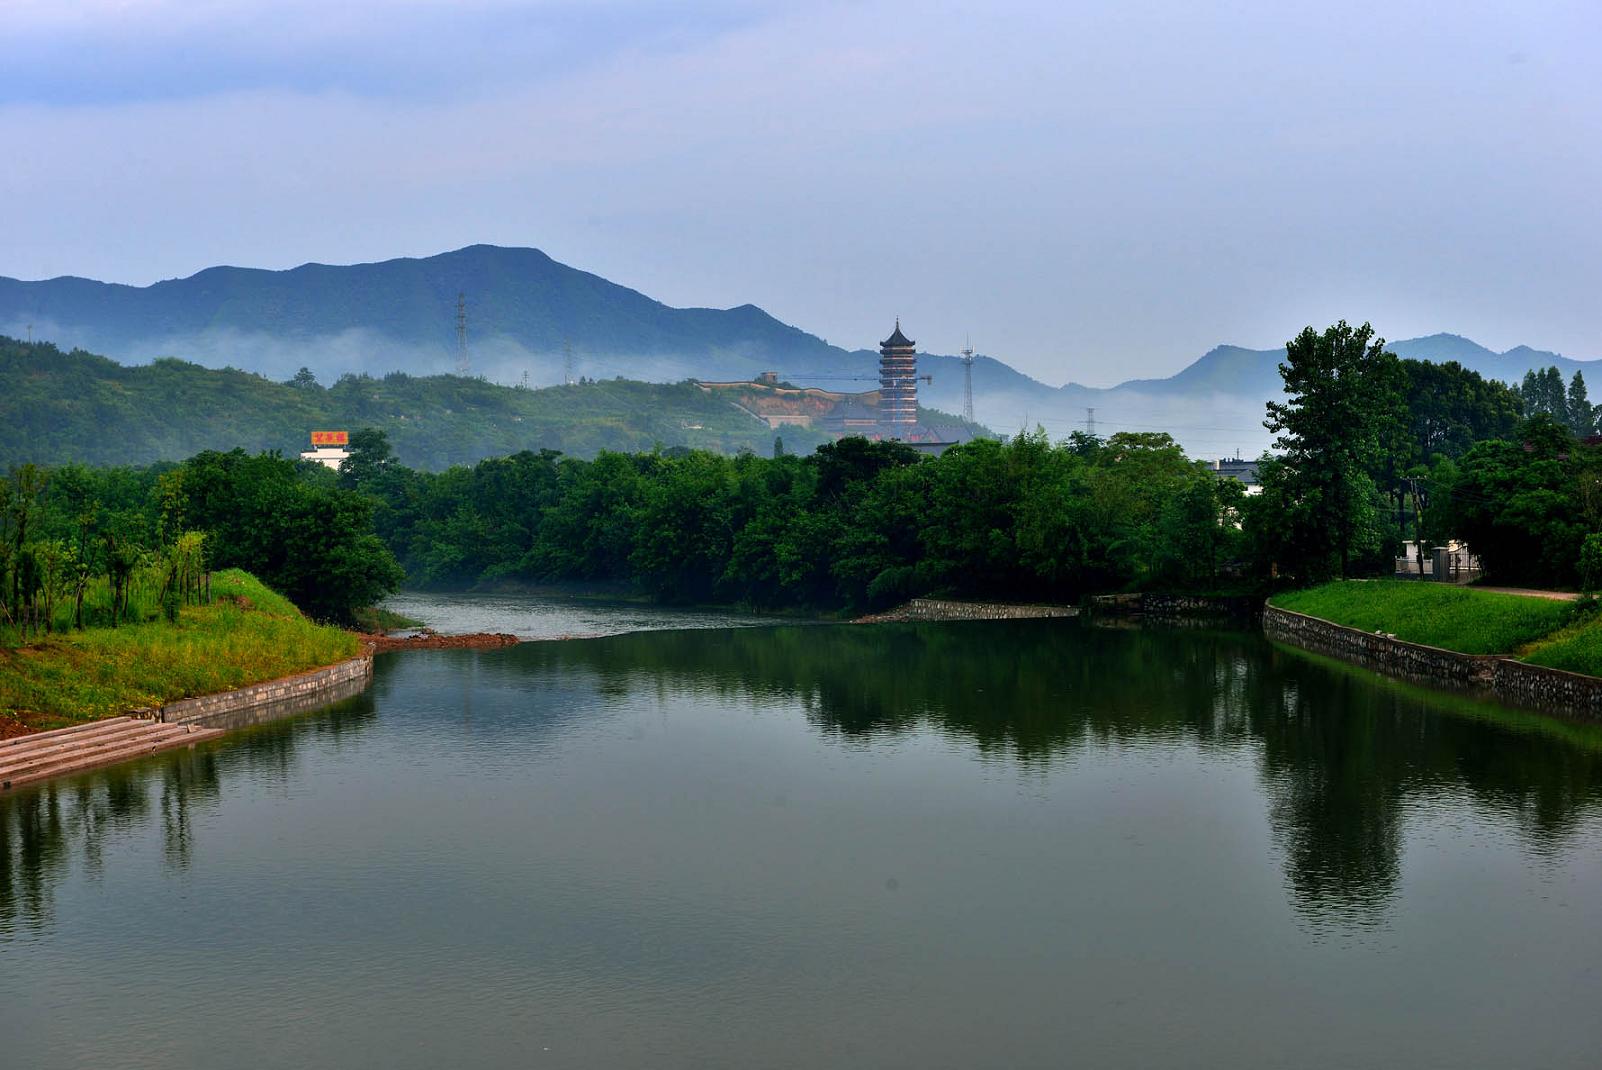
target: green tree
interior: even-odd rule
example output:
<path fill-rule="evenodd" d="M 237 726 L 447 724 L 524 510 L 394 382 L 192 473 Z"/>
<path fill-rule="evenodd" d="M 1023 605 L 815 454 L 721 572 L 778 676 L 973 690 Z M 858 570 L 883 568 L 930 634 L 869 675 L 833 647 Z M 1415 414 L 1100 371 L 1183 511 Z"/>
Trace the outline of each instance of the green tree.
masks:
<path fill-rule="evenodd" d="M 237 449 L 228 453 L 205 452 L 190 459 L 183 468 L 184 514 L 192 528 L 207 533 L 206 554 L 211 567 L 241 567 L 288 597 L 310 617 L 349 623 L 356 609 L 370 605 L 397 587 L 404 575 L 394 557 L 372 531 L 374 500 L 349 490 L 311 483 L 299 477 L 300 464 L 270 453 L 253 456 Z"/>
<path fill-rule="evenodd" d="M 361 489 L 370 484 L 396 463 L 387 435 L 382 429 L 365 428 L 351 433 L 347 447 L 347 456 L 339 465 L 339 484 L 349 489 Z"/>
<path fill-rule="evenodd" d="M 1593 593 L 1602 587 L 1602 533 L 1593 532 L 1586 535 L 1582 541 L 1578 566 L 1582 591 Z"/>
<path fill-rule="evenodd" d="M 1368 323 L 1357 329 L 1342 321 L 1321 333 L 1309 326 L 1287 345 L 1287 360 L 1279 366 L 1289 400 L 1269 403 L 1265 427 L 1279 435 L 1275 443 L 1283 452 L 1283 463 L 1274 476 L 1283 483 L 1276 490 L 1287 513 L 1280 553 L 1274 556 L 1280 569 L 1312 582 L 1346 574 L 1355 558 L 1377 553 L 1382 547 L 1374 474 L 1388 459 L 1383 447 L 1402 418 L 1403 373 Z"/>
<path fill-rule="evenodd" d="M 1594 409 L 1589 401 L 1587 388 L 1581 371 L 1577 369 L 1572 377 L 1567 394 L 1567 406 L 1568 426 L 1577 437 L 1586 438 L 1596 434 L 1597 430 Z"/>
<path fill-rule="evenodd" d="M 1546 414 L 1539 414 L 1523 424 L 1513 441 L 1489 441 L 1476 444 L 1459 462 L 1456 479 L 1436 489 L 1431 528 L 1466 540 L 1481 559 L 1487 576 L 1500 582 L 1559 587 L 1576 582 L 1582 542 L 1588 530 L 1585 487 L 1594 486 L 1602 463 L 1595 448 L 1577 446 L 1568 430 Z"/>
<path fill-rule="evenodd" d="M 1541 378 L 1544 403 L 1543 411 L 1551 415 L 1556 422 L 1566 427 L 1572 426 L 1567 403 L 1567 394 L 1560 371 L 1553 365 L 1546 369 Z"/>

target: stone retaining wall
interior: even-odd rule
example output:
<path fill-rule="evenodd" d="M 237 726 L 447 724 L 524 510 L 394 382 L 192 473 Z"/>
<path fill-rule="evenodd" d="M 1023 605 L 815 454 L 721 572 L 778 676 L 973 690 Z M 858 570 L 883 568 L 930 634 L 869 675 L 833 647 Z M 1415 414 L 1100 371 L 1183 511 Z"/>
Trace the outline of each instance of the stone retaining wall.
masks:
<path fill-rule="evenodd" d="M 1123 614 L 1139 614 L 1165 618 L 1222 617 L 1252 618 L 1262 610 L 1263 600 L 1257 597 L 1144 592 L 1111 594 L 1093 596 L 1089 601 L 1093 610 L 1100 613 Z"/>
<path fill-rule="evenodd" d="M 919 598 L 914 599 L 902 607 L 864 619 L 872 621 L 941 621 L 1064 618 L 1078 616 L 1077 607 L 1054 605 L 1022 605 Z"/>
<path fill-rule="evenodd" d="M 1138 606 L 1140 612 L 1156 616 L 1187 617 L 1199 616 L 1249 618 L 1258 614 L 1262 607 L 1262 599 L 1248 596 L 1166 594 L 1153 592 L 1142 594 Z"/>
<path fill-rule="evenodd" d="M 1501 700 L 1510 704 L 1594 720 L 1602 720 L 1602 679 L 1504 658 L 1496 660 L 1491 690 Z"/>
<path fill-rule="evenodd" d="M 1602 720 L 1602 679 L 1533 665 L 1500 655 L 1471 655 L 1408 642 L 1339 625 L 1306 615 L 1269 606 L 1264 609 L 1264 631 L 1268 638 L 1331 656 L 1413 682 L 1485 696 L 1510 705 L 1581 718 Z"/>
<path fill-rule="evenodd" d="M 368 653 L 349 660 L 319 669 L 230 691 L 179 700 L 161 707 L 159 719 L 171 723 L 212 723 L 264 707 L 273 706 L 272 717 L 298 712 L 357 693 L 364 689 L 372 673 L 372 659 Z M 273 719 L 247 717 L 241 723 Z"/>

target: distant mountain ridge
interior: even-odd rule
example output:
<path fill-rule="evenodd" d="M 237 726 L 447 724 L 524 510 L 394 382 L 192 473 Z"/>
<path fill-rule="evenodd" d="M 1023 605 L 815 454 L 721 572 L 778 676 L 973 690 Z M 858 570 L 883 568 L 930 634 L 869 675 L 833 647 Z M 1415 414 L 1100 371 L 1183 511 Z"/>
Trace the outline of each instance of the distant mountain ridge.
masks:
<path fill-rule="evenodd" d="M 593 274 L 560 264 L 539 250 L 478 245 L 422 259 L 405 258 L 346 266 L 309 264 L 283 271 L 217 266 L 185 278 L 136 287 L 69 277 L 30 282 L 0 277 L 0 331 L 16 336 L 32 323 L 35 336 L 134 362 L 173 355 L 211 365 L 227 363 L 271 375 L 294 371 L 296 350 L 307 347 L 361 349 L 365 360 L 327 370 L 424 373 L 449 371 L 456 361 L 455 312 L 458 293 L 467 303 L 471 353 L 491 365 L 506 362 L 513 351 L 559 365 L 569 344 L 583 361 L 703 355 L 715 362 L 831 360 L 841 351 L 749 304 L 730 309 L 674 308 Z M 263 360 L 263 338 L 283 351 Z"/>
<path fill-rule="evenodd" d="M 308 364 L 325 384 L 347 372 L 433 374 L 451 371 L 456 362 L 455 310 L 458 293 L 465 295 L 472 371 L 504 383 L 554 384 L 565 377 L 569 347 L 576 375 L 671 382 L 687 378 L 738 379 L 774 370 L 790 381 L 841 389 L 876 375 L 874 350 L 842 350 L 749 304 L 726 309 L 672 307 L 599 276 L 562 264 L 537 249 L 476 245 L 434 256 L 343 266 L 308 264 L 282 271 L 216 266 L 185 278 L 136 287 L 69 277 L 30 282 L 0 277 L 0 333 L 49 339 L 65 349 L 80 347 L 134 364 L 170 355 L 212 367 L 233 366 L 282 380 Z M 1001 431 L 1040 421 L 1055 432 L 1088 420 L 1093 406 L 1101 429 L 1173 427 L 1180 440 L 1190 409 L 1222 397 L 1234 403 L 1228 432 L 1255 444 L 1252 408 L 1280 393 L 1279 365 L 1285 350 L 1219 345 L 1168 378 L 1131 380 L 1108 388 L 1045 384 L 990 356 L 977 359 L 972 370 L 978 418 Z M 1389 343 L 1398 355 L 1436 361 L 1455 360 L 1484 375 L 1516 383 L 1529 368 L 1559 367 L 1565 375 L 1599 366 L 1521 345 L 1500 354 L 1461 336 L 1444 333 Z M 952 412 L 962 409 L 963 368 L 955 355 L 921 354 L 921 368 L 935 379 L 920 391 L 929 404 Z"/>

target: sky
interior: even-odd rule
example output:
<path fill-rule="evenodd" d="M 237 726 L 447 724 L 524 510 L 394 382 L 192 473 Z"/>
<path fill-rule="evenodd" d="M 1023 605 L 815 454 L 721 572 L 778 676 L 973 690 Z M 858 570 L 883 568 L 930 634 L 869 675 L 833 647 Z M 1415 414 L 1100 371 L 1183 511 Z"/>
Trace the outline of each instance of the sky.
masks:
<path fill-rule="evenodd" d="M 874 347 L 897 315 L 923 350 L 954 353 L 965 341 L 1047 382 L 1097 385 L 1173 373 L 1217 343 L 1275 347 L 1306 324 L 1369 320 L 1389 339 L 1451 330 L 1499 350 L 1523 343 L 1587 359 L 1602 355 L 1602 3 L 1582 2 L 1161 2 L 1015 3 L 558 0 L 0 0 L 0 275 L 32 279 L 68 274 L 141 285 L 219 264 L 275 268 L 423 256 L 479 242 L 529 246 L 675 305 L 728 307 L 749 302 L 846 348 Z"/>

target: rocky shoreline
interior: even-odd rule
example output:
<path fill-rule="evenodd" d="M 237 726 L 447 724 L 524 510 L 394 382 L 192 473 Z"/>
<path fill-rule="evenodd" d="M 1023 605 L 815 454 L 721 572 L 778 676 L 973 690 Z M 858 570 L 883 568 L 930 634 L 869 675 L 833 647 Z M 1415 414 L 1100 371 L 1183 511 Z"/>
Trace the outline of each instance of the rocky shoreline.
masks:
<path fill-rule="evenodd" d="M 509 633 L 471 633 L 455 635 L 447 635 L 425 628 L 407 635 L 363 634 L 362 639 L 374 653 L 402 650 L 439 649 L 491 649 L 512 646 L 525 642 L 519 637 Z"/>

